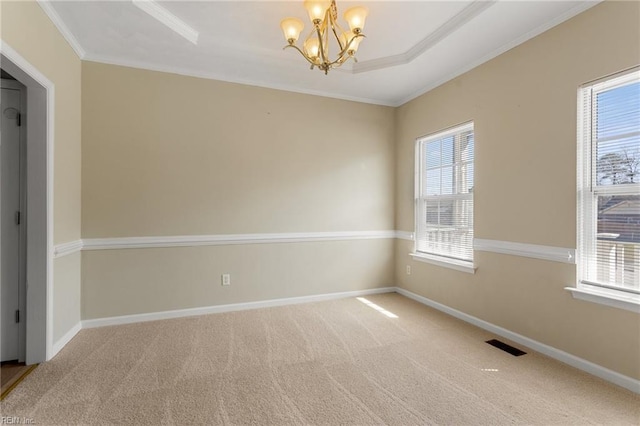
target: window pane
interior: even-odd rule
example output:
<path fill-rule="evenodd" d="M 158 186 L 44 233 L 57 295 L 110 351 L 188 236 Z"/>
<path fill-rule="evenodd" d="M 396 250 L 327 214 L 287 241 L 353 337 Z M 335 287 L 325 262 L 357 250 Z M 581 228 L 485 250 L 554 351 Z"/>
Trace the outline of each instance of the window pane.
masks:
<path fill-rule="evenodd" d="M 441 168 L 441 194 L 446 195 L 450 195 L 455 193 L 454 182 L 453 167 L 449 166 Z"/>
<path fill-rule="evenodd" d="M 474 138 L 473 133 L 467 133 L 462 136 L 461 157 L 461 161 L 472 161 L 474 154 Z"/>
<path fill-rule="evenodd" d="M 459 183 L 459 187 L 457 189 L 457 193 L 462 194 L 471 193 L 473 189 L 474 179 L 473 174 L 474 170 L 473 163 L 464 163 L 456 166 L 456 178 Z"/>
<path fill-rule="evenodd" d="M 439 225 L 439 205 L 438 201 L 426 201 L 426 223 L 432 225 Z"/>
<path fill-rule="evenodd" d="M 455 137 L 452 136 L 442 139 L 442 165 L 449 165 L 453 163 L 454 159 L 454 138 Z"/>
<path fill-rule="evenodd" d="M 618 135 L 636 131 L 640 128 L 640 81 L 627 85 L 602 92 L 597 94 L 596 136 L 598 140 Z"/>
<path fill-rule="evenodd" d="M 594 112 L 595 118 L 594 123 L 596 135 L 596 161 L 595 168 L 597 185 L 614 185 L 630 183 L 638 183 L 640 179 L 640 82 L 636 82 L 597 93 Z"/>
<path fill-rule="evenodd" d="M 640 195 L 631 196 L 602 196 L 598 198 L 597 248 L 596 249 L 597 263 L 597 280 L 604 283 L 616 283 L 624 287 L 640 290 Z"/>
<path fill-rule="evenodd" d="M 441 163 L 441 141 L 437 140 L 437 141 L 428 142 L 426 145 L 426 168 L 440 167 Z"/>
<path fill-rule="evenodd" d="M 596 171 L 597 181 L 597 185 L 613 185 L 631 183 L 640 183 L 640 134 L 617 139 L 609 140 L 597 143 Z"/>
<path fill-rule="evenodd" d="M 426 195 L 440 195 L 441 181 L 440 179 L 441 169 L 436 169 L 426 171 Z"/>
<path fill-rule="evenodd" d="M 439 204 L 440 224 L 442 226 L 452 226 L 454 221 L 454 200 L 441 200 Z"/>
<path fill-rule="evenodd" d="M 454 208 L 455 208 L 453 225 L 459 228 L 467 228 L 465 232 L 472 228 L 473 224 L 473 201 L 469 199 L 470 200 L 456 200 Z"/>

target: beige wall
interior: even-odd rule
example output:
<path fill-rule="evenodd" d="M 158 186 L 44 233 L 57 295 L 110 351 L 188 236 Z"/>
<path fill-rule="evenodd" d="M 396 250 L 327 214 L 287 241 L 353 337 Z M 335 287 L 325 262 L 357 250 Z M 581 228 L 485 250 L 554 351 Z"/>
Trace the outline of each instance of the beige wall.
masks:
<path fill-rule="evenodd" d="M 384 230 L 393 229 L 393 184 L 394 116 L 391 108 L 103 64 L 84 62 L 82 84 L 83 114 L 83 238 L 141 236 L 330 231 Z"/>
<path fill-rule="evenodd" d="M 393 240 L 389 239 L 369 240 L 220 246 L 88 251 L 83 252 L 83 319 L 89 319 L 219 305 L 351 291 L 393 286 Z M 221 273 L 231 273 L 231 286 L 221 286 Z"/>
<path fill-rule="evenodd" d="M 81 101 L 80 93 L 81 61 L 37 3 L 32 1 L 14 2 L 1 1 L 1 38 L 55 85 L 54 183 L 54 243 L 58 244 L 80 239 L 81 235 Z M 63 335 L 80 321 L 80 262 L 59 259 L 54 262 L 54 285 L 53 289 L 54 307 L 54 340 Z"/>
<path fill-rule="evenodd" d="M 83 238 L 141 237 L 150 236 L 390 230 L 394 227 L 393 197 L 394 187 L 394 110 L 390 108 L 84 61 L 82 81 L 83 117 Z M 83 315 L 85 319 L 390 286 L 393 282 L 393 240 L 384 240 L 128 250 L 88 251 L 83 253 Z M 232 273 L 232 285 L 224 288 L 219 284 L 221 273 Z"/>
<path fill-rule="evenodd" d="M 404 105 L 397 110 L 396 223 L 398 230 L 413 231 L 413 192 L 414 144 L 417 137 L 469 120 L 475 122 L 475 237 L 479 238 L 572 248 L 576 247 L 576 115 L 577 89 L 582 83 L 640 64 L 640 2 L 605 2 L 510 51 Z M 632 377 L 640 379 L 640 316 L 630 312 L 576 300 L 563 288 L 575 284 L 575 266 L 475 251 L 476 274 L 472 275 L 410 261 L 411 243 L 399 240 L 396 245 L 396 281 L 401 287 L 477 317 Z M 412 276 L 404 274 L 407 263 L 413 265 Z"/>

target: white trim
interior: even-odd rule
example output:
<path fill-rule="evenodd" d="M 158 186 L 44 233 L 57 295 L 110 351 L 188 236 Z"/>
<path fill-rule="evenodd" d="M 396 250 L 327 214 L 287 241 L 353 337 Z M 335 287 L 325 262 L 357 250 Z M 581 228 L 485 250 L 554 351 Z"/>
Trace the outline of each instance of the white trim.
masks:
<path fill-rule="evenodd" d="M 212 306 L 167 311 L 132 315 L 84 320 L 82 322 L 82 328 L 91 328 L 151 321 L 175 318 L 189 317 L 209 314 L 239 311 L 282 306 L 338 299 L 393 292 L 397 289 L 394 286 L 374 289 L 361 290 L 315 295 L 258 301 L 252 302 Z"/>
<path fill-rule="evenodd" d="M 406 290 L 401 288 L 396 288 L 396 292 L 407 297 L 488 331 L 530 348 L 538 352 L 620 386 L 636 393 L 640 393 L 640 380 L 635 379 L 624 375 L 573 355 L 490 323 L 452 308 Z"/>
<path fill-rule="evenodd" d="M 497 2 L 494 0 L 482 1 L 476 0 L 467 6 L 454 16 L 403 53 L 359 62 L 354 64 L 351 72 L 355 74 L 368 72 L 410 63 L 456 31 L 469 21 L 476 17 Z"/>
<path fill-rule="evenodd" d="M 69 242 L 55 245 L 54 250 L 54 258 L 58 258 L 78 252 L 83 248 L 83 240 L 76 240 Z"/>
<path fill-rule="evenodd" d="M 101 250 L 112 249 L 181 247 L 250 244 L 262 244 L 331 241 L 395 238 L 396 231 L 348 231 L 346 232 L 322 232 L 300 233 L 243 234 L 202 235 L 180 236 L 148 237 L 136 237 L 87 239 L 83 240 L 83 250 Z"/>
<path fill-rule="evenodd" d="M 190 26 L 168 10 L 153 0 L 132 0 L 133 5 L 137 7 L 175 32 L 196 46 L 198 42 L 199 32 Z"/>
<path fill-rule="evenodd" d="M 214 306 L 140 314 L 85 320 L 81 321 L 81 328 L 77 324 L 55 344 L 56 354 L 80 329 L 127 324 L 175 318 L 187 317 L 210 314 L 290 305 L 295 304 L 315 302 L 384 293 L 395 292 L 457 318 L 517 343 L 521 344 L 538 352 L 632 391 L 640 394 L 640 381 L 603 367 L 555 348 L 500 327 L 399 287 L 386 287 L 376 289 L 362 290 L 307 296 Z"/>
<path fill-rule="evenodd" d="M 401 105 L 395 102 L 371 98 L 345 95 L 341 93 L 336 93 L 313 89 L 304 88 L 292 86 L 285 84 L 269 84 L 252 80 L 239 78 L 225 74 L 220 74 L 208 71 L 201 71 L 178 67 L 120 58 L 115 58 L 104 55 L 99 55 L 91 53 L 87 53 L 82 59 L 86 61 L 126 67 L 138 69 L 168 73 L 192 77 L 214 80 L 224 82 L 240 84 L 244 85 L 304 94 L 376 105 L 395 107 Z"/>
<path fill-rule="evenodd" d="M 76 38 L 57 13 L 49 0 L 36 0 L 45 13 L 53 23 L 61 34 L 69 44 L 80 59 L 85 57 L 86 53 Z"/>
<path fill-rule="evenodd" d="M 69 343 L 82 328 L 82 323 L 78 322 L 66 333 L 61 338 L 56 341 L 52 348 L 51 353 L 50 359 L 57 355 L 64 346 Z"/>
<path fill-rule="evenodd" d="M 604 289 L 600 290 L 582 287 L 578 288 L 574 287 L 565 287 L 565 290 L 570 291 L 573 297 L 577 299 L 622 309 L 637 313 L 640 313 L 640 296 L 629 293 L 626 293 L 622 291 L 610 290 Z"/>
<path fill-rule="evenodd" d="M 413 241 L 414 239 L 414 234 L 413 232 L 401 231 L 395 231 L 396 236 L 394 236 L 398 239 L 410 241 Z"/>
<path fill-rule="evenodd" d="M 54 146 L 55 102 L 55 92 L 53 82 L 49 87 L 45 86 L 47 93 L 47 146 L 46 150 L 47 174 L 47 192 L 46 196 L 47 212 L 47 313 L 47 319 L 46 323 L 47 331 L 47 360 L 52 358 L 53 345 L 54 309 L 53 298 L 54 294 L 53 290 L 54 280 L 53 262 L 54 256 L 54 219 L 53 215 L 54 209 L 54 156 L 55 150 Z"/>
<path fill-rule="evenodd" d="M 55 86 L 50 80 L 9 45 L 5 41 L 0 39 L 0 54 L 4 56 L 36 83 L 42 87 L 46 93 L 46 205 L 46 275 L 45 292 L 46 306 L 45 321 L 46 337 L 44 358 L 49 361 L 53 348 L 53 260 L 54 249 L 53 245 L 54 177 L 54 147 L 55 125 Z M 43 354 L 29 354 L 29 331 L 31 327 L 27 321 L 27 361 L 40 359 Z M 31 293 L 27 290 L 27 310 L 29 310 Z M 33 89 L 23 82 L 27 87 L 27 91 Z"/>
<path fill-rule="evenodd" d="M 474 239 L 474 250 L 512 255 L 566 263 L 575 264 L 575 249 L 529 244 L 495 240 L 481 239 Z"/>
<path fill-rule="evenodd" d="M 467 262 L 459 260 L 446 258 L 441 256 L 431 255 L 423 253 L 414 253 L 409 253 L 413 260 L 425 263 L 427 263 L 442 267 L 444 267 L 467 273 L 474 274 L 477 268 L 471 262 Z"/>
<path fill-rule="evenodd" d="M 299 243 L 325 241 L 334 241 L 395 238 L 404 240 L 413 241 L 413 233 L 404 231 L 353 231 L 349 232 L 296 233 L 266 234 L 233 234 L 211 235 L 174 236 L 160 237 L 130 237 L 76 240 L 55 245 L 54 250 L 54 258 L 58 258 L 75 253 L 82 250 L 98 250 L 136 248 L 182 247 L 216 245 L 260 244 L 289 243 L 295 242 Z"/>
<path fill-rule="evenodd" d="M 529 32 L 515 39 L 514 39 L 477 60 L 467 64 L 457 70 L 446 75 L 440 79 L 420 89 L 414 91 L 408 96 L 395 102 L 391 106 L 401 106 L 410 101 L 419 97 L 437 87 L 475 68 L 492 59 L 556 26 L 577 15 L 598 4 L 604 0 L 588 0 L 580 3 L 573 8 L 549 21 Z"/>

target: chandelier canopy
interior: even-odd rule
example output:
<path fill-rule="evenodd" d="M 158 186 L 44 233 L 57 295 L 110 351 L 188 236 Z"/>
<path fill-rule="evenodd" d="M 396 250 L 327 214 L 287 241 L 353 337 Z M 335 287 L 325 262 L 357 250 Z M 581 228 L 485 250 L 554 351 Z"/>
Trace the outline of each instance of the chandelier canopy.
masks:
<path fill-rule="evenodd" d="M 304 5 L 308 12 L 313 28 L 305 40 L 301 50 L 296 43 L 304 27 L 303 21 L 297 18 L 290 17 L 282 20 L 280 24 L 288 44 L 283 49 L 291 47 L 297 50 L 311 65 L 312 70 L 315 66 L 326 74 L 330 69 L 338 67 L 351 58 L 357 63 L 355 55 L 361 40 L 364 36 L 362 32 L 368 12 L 367 8 L 360 6 L 350 8 L 345 11 L 344 17 L 350 28 L 347 32 L 338 25 L 336 0 L 305 0 Z M 334 59 L 330 55 L 330 44 L 339 51 Z"/>

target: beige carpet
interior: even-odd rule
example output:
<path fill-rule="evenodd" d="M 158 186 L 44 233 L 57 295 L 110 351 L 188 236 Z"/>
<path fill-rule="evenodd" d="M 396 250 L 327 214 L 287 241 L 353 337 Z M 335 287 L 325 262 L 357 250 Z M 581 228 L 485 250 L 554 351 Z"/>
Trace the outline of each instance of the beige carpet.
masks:
<path fill-rule="evenodd" d="M 84 330 L 50 362 L 42 364 L 1 403 L 1 415 L 32 419 L 39 425 L 48 424 L 359 424 L 413 425 L 418 424 L 484 425 L 519 424 L 640 424 L 640 396 L 533 352 L 516 358 L 483 342 L 495 336 L 393 293 L 366 298 L 399 318 L 393 318 L 354 298 L 326 302 Z"/>

